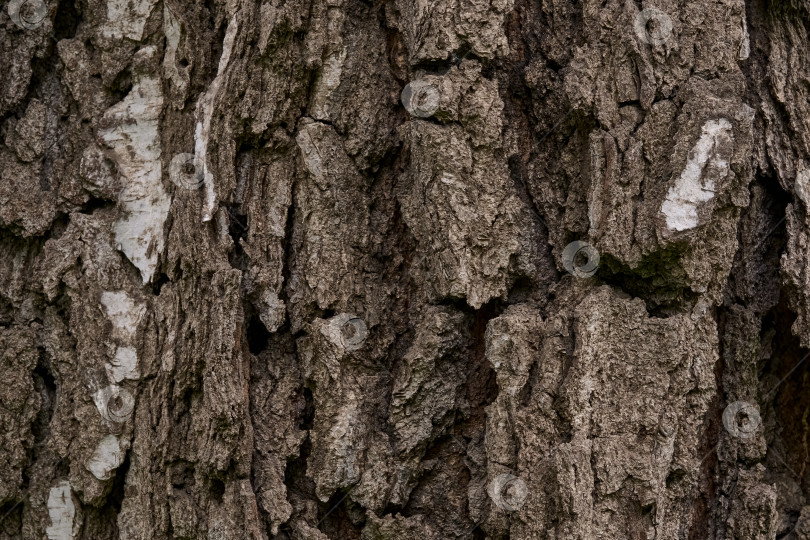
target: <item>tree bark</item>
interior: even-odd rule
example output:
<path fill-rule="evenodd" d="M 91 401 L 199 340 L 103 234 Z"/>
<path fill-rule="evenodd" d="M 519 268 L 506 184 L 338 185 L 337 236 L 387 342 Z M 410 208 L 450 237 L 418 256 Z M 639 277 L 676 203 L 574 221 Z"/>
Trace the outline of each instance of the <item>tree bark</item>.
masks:
<path fill-rule="evenodd" d="M 0 375 L 0 538 L 44 539 L 374 540 L 505 539 L 810 539 L 810 393 L 810 194 L 810 3 L 806 0 L 628 1 L 474 0 L 213 0 L 12 0 L 0 12 Z"/>

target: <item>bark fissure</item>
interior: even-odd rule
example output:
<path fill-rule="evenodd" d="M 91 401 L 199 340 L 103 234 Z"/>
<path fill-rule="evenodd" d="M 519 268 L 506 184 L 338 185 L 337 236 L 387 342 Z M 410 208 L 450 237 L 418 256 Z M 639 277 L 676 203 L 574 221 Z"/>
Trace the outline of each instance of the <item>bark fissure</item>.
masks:
<path fill-rule="evenodd" d="M 363 2 L 336 0 L 203 1 L 8 2 L 0 19 L 0 233 L 0 538 L 31 539 L 387 540 L 572 538 L 741 539 L 810 538 L 808 400 L 802 390 L 810 379 L 810 7 L 806 0 L 687 2 L 468 0 Z"/>

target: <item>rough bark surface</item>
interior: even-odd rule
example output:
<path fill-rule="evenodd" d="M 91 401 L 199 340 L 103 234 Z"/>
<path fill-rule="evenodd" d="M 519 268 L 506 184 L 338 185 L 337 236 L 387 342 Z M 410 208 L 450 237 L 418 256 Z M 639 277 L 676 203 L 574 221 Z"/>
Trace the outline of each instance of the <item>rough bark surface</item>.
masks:
<path fill-rule="evenodd" d="M 810 3 L 806 0 L 569 0 L 11 0 L 0 11 L 0 492 L 0 539 L 419 540 L 470 539 L 810 539 L 810 246 Z"/>

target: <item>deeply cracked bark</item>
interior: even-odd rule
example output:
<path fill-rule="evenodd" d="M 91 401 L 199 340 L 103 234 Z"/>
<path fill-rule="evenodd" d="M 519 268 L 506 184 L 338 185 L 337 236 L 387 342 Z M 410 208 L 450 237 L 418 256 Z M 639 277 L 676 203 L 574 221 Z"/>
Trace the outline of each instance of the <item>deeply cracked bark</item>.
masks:
<path fill-rule="evenodd" d="M 279 0 L 244 2 L 13 0 L 0 13 L 0 272 L 0 538 L 97 539 L 595 539 L 810 539 L 810 485 L 806 391 L 810 350 L 810 6 L 807 0 L 688 2 L 417 1 Z"/>

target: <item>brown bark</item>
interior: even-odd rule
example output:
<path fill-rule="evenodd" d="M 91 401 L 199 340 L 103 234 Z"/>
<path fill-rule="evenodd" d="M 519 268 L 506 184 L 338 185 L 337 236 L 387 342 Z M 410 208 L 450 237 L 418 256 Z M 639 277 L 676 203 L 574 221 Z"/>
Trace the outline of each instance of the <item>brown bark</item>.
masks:
<path fill-rule="evenodd" d="M 807 359 L 810 351 L 810 5 L 806 0 L 687 2 L 473 0 L 277 0 L 191 3 L 180 0 L 13 0 L 0 15 L 0 216 L 0 539 L 363 539 L 810 539 Z"/>

